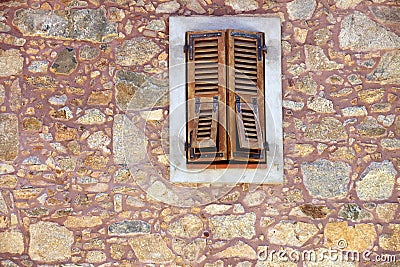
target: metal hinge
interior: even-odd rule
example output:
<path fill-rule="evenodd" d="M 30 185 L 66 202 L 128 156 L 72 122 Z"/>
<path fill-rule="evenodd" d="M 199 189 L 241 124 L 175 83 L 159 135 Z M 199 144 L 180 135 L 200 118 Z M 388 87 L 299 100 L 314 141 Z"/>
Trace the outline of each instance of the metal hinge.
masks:
<path fill-rule="evenodd" d="M 200 113 L 200 98 L 195 98 L 195 112 L 196 114 Z"/>
<path fill-rule="evenodd" d="M 263 46 L 263 40 L 262 36 L 264 35 L 256 34 L 251 34 L 239 32 L 231 32 L 231 36 L 236 36 L 240 37 L 256 39 L 257 41 L 257 48 L 258 60 L 261 60 L 262 58 L 262 52 L 267 49 L 266 48 L 264 44 Z"/>
<path fill-rule="evenodd" d="M 264 142 L 264 147 L 266 151 L 270 151 L 269 144 L 268 142 Z"/>
<path fill-rule="evenodd" d="M 213 111 L 214 113 L 217 112 L 218 106 L 218 96 L 214 96 L 213 99 Z"/>
<path fill-rule="evenodd" d="M 236 110 L 239 114 L 241 112 L 240 101 L 240 97 L 238 96 L 236 96 Z"/>
<path fill-rule="evenodd" d="M 189 56 L 190 60 L 193 60 L 194 56 L 194 39 L 197 38 L 217 37 L 218 37 L 222 35 L 221 32 L 213 32 L 213 33 L 195 34 L 190 34 L 189 37 L 189 44 L 186 44 L 187 47 L 185 51 L 186 53 L 189 52 Z M 184 48 L 185 50 L 185 47 Z"/>
<path fill-rule="evenodd" d="M 189 147 L 190 149 L 190 144 L 186 141 L 185 140 L 184 147 L 185 151 L 188 151 Z"/>
<path fill-rule="evenodd" d="M 267 54 L 268 52 L 267 46 L 265 44 L 262 48 L 262 51 Z"/>
<path fill-rule="evenodd" d="M 258 115 L 258 107 L 257 98 L 253 97 L 252 100 L 253 107 L 253 111 L 256 116 Z"/>

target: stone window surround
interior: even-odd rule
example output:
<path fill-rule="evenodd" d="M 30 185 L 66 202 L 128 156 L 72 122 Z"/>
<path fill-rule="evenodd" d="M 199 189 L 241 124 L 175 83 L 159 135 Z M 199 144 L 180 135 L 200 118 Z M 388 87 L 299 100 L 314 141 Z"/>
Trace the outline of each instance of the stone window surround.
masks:
<path fill-rule="evenodd" d="M 282 127 L 282 96 L 281 73 L 281 28 L 280 17 L 245 17 L 239 16 L 205 17 L 199 16 L 197 17 L 169 17 L 169 82 L 170 112 L 169 116 L 170 126 L 170 181 L 181 183 L 249 183 L 262 184 L 283 183 L 283 150 Z M 220 169 L 197 169 L 187 168 L 185 153 L 186 129 L 185 112 L 185 89 L 186 80 L 185 71 L 185 59 L 184 48 L 186 31 L 192 31 L 230 29 L 254 31 L 261 31 L 265 33 L 265 42 L 268 52 L 265 57 L 265 93 L 266 138 L 270 148 L 267 154 L 267 165 L 254 169 L 240 169 L 236 168 Z"/>

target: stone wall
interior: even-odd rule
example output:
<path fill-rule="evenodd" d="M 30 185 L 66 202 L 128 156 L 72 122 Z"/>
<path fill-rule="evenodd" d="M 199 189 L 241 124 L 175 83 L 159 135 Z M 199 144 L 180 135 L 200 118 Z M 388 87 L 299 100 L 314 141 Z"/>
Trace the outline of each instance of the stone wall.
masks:
<path fill-rule="evenodd" d="M 30 0 L 0 1 L 0 266 L 144 266 L 145 262 L 169 266 L 297 266 L 297 262 L 276 260 L 272 263 L 257 258 L 257 252 L 284 248 L 287 252 L 333 248 L 360 252 L 371 250 L 370 260 L 381 254 L 400 255 L 399 193 L 400 143 L 400 2 L 396 0 L 296 0 L 292 1 L 270 0 L 173 0 L 68 0 L 52 1 Z M 168 16 L 173 15 L 199 15 L 215 16 L 240 14 L 280 16 L 282 20 L 284 133 L 285 157 L 285 182 L 281 185 L 253 187 L 243 183 L 213 199 L 206 186 L 192 184 L 172 187 L 168 182 Z M 306 266 L 365 266 L 369 263 L 344 263 L 326 260 L 322 262 L 308 262 Z M 374 263 L 368 266 L 400 266 L 395 263 Z"/>

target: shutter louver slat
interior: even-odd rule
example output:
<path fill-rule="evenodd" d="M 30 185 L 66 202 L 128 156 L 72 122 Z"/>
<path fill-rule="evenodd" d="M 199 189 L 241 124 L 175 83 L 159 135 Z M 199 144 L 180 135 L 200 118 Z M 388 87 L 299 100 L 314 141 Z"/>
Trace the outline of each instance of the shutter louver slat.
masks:
<path fill-rule="evenodd" d="M 248 67 L 249 68 L 255 68 L 256 70 L 256 65 L 257 61 L 255 60 L 248 59 L 240 57 L 237 56 L 236 58 L 236 62 L 241 63 L 243 65 Z M 248 64 L 250 65 L 247 65 Z"/>

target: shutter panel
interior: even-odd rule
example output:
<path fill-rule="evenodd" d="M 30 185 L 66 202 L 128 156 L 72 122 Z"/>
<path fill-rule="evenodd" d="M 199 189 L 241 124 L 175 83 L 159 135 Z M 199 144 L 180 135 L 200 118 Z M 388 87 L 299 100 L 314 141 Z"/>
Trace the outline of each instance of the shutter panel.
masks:
<path fill-rule="evenodd" d="M 187 156 L 188 162 L 206 162 L 223 160 L 227 160 L 227 143 L 226 120 L 226 79 L 225 56 L 225 31 L 204 31 L 202 32 L 187 32 L 186 38 L 187 62 L 187 136 L 188 143 L 187 150 Z"/>
<path fill-rule="evenodd" d="M 249 149 L 263 149 L 262 134 L 258 110 L 258 102 L 256 97 L 251 97 L 251 100 L 246 101 L 242 99 L 238 96 L 236 96 L 236 118 L 238 134 L 238 138 L 240 146 L 241 147 Z"/>
<path fill-rule="evenodd" d="M 265 162 L 265 123 L 264 100 L 264 59 L 262 50 L 264 46 L 264 34 L 260 32 L 253 32 L 233 30 L 227 30 L 228 49 L 227 56 L 228 74 L 227 78 L 228 98 L 228 104 L 230 108 L 229 119 L 229 138 L 230 159 L 233 160 L 253 162 Z"/>
<path fill-rule="evenodd" d="M 217 142 L 218 113 L 218 97 L 209 98 L 205 97 L 195 98 L 195 108 L 194 129 L 192 139 L 192 147 L 197 148 L 211 148 L 216 146 Z"/>

